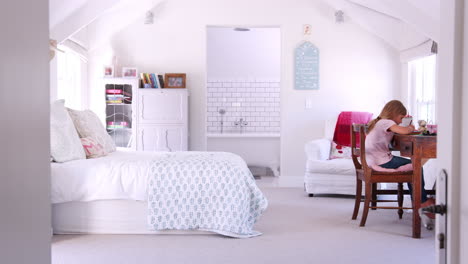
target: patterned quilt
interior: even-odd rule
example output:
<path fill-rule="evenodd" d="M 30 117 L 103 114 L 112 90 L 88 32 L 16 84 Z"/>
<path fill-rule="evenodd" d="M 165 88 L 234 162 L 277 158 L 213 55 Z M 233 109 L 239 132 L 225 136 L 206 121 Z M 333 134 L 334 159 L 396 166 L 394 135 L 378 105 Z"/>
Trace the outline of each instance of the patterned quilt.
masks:
<path fill-rule="evenodd" d="M 232 153 L 220 152 L 176 152 L 166 154 L 161 158 L 154 160 L 152 165 L 148 183 L 148 225 L 150 230 L 194 230 L 209 231 L 232 237 L 243 238 L 257 236 L 262 234 L 253 230 L 254 224 L 265 210 L 268 204 L 267 200 L 257 186 L 251 173 L 242 158 Z"/>

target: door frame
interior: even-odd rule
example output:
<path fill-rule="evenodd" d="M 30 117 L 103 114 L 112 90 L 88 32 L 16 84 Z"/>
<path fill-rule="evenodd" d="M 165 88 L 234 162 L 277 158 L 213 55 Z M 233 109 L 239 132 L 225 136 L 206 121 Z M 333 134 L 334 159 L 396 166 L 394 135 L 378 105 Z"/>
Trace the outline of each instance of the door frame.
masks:
<path fill-rule="evenodd" d="M 466 220 L 466 212 L 463 220 L 462 208 L 467 206 L 467 202 L 462 202 L 462 185 L 467 187 L 467 179 L 462 180 L 461 172 L 468 169 L 468 165 L 461 162 L 468 159 L 467 143 L 462 136 L 462 128 L 467 129 L 468 118 L 466 114 L 468 108 L 463 106 L 462 102 L 466 102 L 467 94 L 463 95 L 462 91 L 468 80 L 463 78 L 468 74 L 468 61 L 467 57 L 468 47 L 464 48 L 464 38 L 468 37 L 468 25 L 465 19 L 465 0 L 444 0 L 441 4 L 439 54 L 439 64 L 437 97 L 438 101 L 437 118 L 439 126 L 438 133 L 438 154 L 440 167 L 446 170 L 448 174 L 447 181 L 448 185 L 447 202 L 446 263 L 467 263 L 467 253 L 461 251 L 468 238 Z M 439 255 L 437 235 L 436 236 L 436 263 L 443 263 L 444 257 Z M 436 234 L 438 234 L 442 227 L 436 225 Z M 465 58 L 461 55 L 465 53 Z"/>

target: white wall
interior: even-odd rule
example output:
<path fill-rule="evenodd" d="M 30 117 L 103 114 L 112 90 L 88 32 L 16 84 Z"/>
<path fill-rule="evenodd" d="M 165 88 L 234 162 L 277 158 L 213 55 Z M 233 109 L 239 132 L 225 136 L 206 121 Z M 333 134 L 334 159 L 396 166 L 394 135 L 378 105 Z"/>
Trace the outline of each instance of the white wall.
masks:
<path fill-rule="evenodd" d="M 0 121 L 0 144 L 2 148 L 0 163 L 0 263 L 36 263 L 41 264 L 50 263 L 50 248 L 51 234 L 50 207 L 49 128 L 49 77 L 48 0 L 18 0 L 16 1 L 4 1 L 0 10 L 1 37 L 0 62 L 0 87 L 2 95 L 0 99 L 0 110 L 2 114 Z"/>
<path fill-rule="evenodd" d="M 180 0 L 172 0 L 166 2 L 155 10 L 155 24 L 145 26 L 141 20 L 132 24 L 111 39 L 108 47 L 103 47 L 92 51 L 90 65 L 91 91 L 102 94 L 102 88 L 96 85 L 97 79 L 94 71 L 100 72 L 104 54 L 112 50 L 117 54 L 118 67 L 133 66 L 144 72 L 187 72 L 187 82 L 190 93 L 189 150 L 204 150 L 206 146 L 205 128 L 206 112 L 206 36 L 207 26 L 279 26 L 281 30 L 281 48 L 282 52 L 281 79 L 282 83 L 281 92 L 281 176 L 294 176 L 301 177 L 304 173 L 305 160 L 304 145 L 308 140 L 319 138 L 323 136 L 325 120 L 335 117 L 340 111 L 349 110 L 378 112 L 388 100 L 400 97 L 400 65 L 397 51 L 359 27 L 350 23 L 336 24 L 334 20 L 334 10 L 318 1 L 308 0 L 285 1 L 279 0 L 268 1 L 228 0 L 221 1 L 211 0 L 188 1 Z M 310 24 L 313 32 L 308 39 L 320 49 L 320 90 L 310 91 L 298 91 L 293 89 L 293 50 L 303 40 L 302 29 L 303 24 Z M 312 109 L 305 109 L 304 104 L 307 97 L 315 103 Z M 90 104 L 103 112 L 103 99 Z M 92 38 L 89 46 L 93 46 Z"/>
<path fill-rule="evenodd" d="M 209 27 L 207 31 L 207 73 L 208 79 L 233 79 L 237 78 L 245 79 L 249 78 L 270 79 L 280 79 L 281 47 L 281 33 L 279 28 L 250 28 L 250 31 L 236 31 L 231 27 Z"/>

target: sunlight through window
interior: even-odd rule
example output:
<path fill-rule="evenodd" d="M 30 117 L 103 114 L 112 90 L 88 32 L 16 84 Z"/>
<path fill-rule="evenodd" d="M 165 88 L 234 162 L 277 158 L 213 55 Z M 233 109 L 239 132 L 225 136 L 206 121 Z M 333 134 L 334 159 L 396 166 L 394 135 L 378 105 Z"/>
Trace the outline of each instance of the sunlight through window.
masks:
<path fill-rule="evenodd" d="M 436 55 L 432 55 L 411 61 L 407 64 L 409 65 L 408 80 L 410 108 L 409 110 L 411 115 L 413 116 L 413 120 L 424 120 L 428 122 L 428 124 L 436 124 L 436 99 L 435 95 L 436 79 Z"/>
<path fill-rule="evenodd" d="M 57 93 L 57 99 L 65 99 L 65 105 L 70 108 L 77 109 L 82 109 L 83 105 L 82 76 L 82 64 L 83 62 L 80 58 L 80 56 L 65 46 L 60 46 L 58 47 L 66 52 L 62 53 L 58 53 L 57 56 L 58 61 L 57 64 L 57 76 L 58 80 Z"/>

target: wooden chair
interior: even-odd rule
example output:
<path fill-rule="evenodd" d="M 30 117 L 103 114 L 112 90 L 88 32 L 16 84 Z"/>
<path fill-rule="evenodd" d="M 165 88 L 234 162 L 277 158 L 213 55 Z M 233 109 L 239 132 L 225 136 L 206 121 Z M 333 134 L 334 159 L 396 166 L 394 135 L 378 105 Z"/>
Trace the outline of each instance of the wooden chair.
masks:
<path fill-rule="evenodd" d="M 362 197 L 362 184 L 364 181 L 365 187 L 365 193 L 364 208 L 360 224 L 360 226 L 365 226 L 369 208 L 374 209 L 398 209 L 398 213 L 400 220 L 402 217 L 403 209 L 413 209 L 410 207 L 403 207 L 403 195 L 409 193 L 409 191 L 403 191 L 403 183 L 408 182 L 412 182 L 413 171 L 383 172 L 374 170 L 367 165 L 365 149 L 366 125 L 360 124 L 353 124 L 351 127 L 351 139 L 352 157 L 356 170 L 356 191 L 354 211 L 352 217 L 354 221 L 357 217 Z M 377 183 L 398 183 L 398 190 L 381 190 L 377 189 Z M 397 200 L 377 200 L 377 194 L 397 194 Z M 377 206 L 378 202 L 397 202 L 399 206 Z M 359 134 L 359 146 L 357 143 L 356 135 Z"/>

